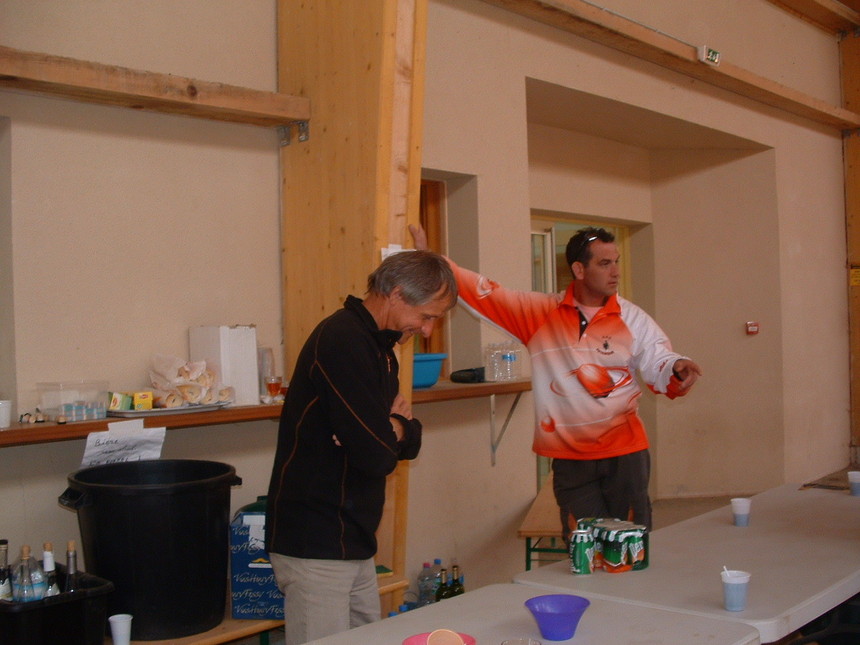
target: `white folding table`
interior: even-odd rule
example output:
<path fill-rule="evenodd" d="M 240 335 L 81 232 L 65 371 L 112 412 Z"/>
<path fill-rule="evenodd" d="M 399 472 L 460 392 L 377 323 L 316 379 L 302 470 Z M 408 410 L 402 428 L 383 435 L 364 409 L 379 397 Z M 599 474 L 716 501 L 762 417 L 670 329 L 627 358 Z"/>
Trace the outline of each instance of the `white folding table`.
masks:
<path fill-rule="evenodd" d="M 762 643 L 775 642 L 860 592 L 860 497 L 852 497 L 846 491 L 811 488 L 803 489 L 797 484 L 789 484 L 753 496 L 749 527 L 734 527 L 729 505 L 653 532 L 650 536 L 650 565 L 646 570 L 612 574 L 599 570 L 590 575 L 571 575 L 567 560 L 515 575 L 514 582 L 550 591 L 559 591 L 715 619 L 751 625 L 759 631 Z M 720 572 L 723 566 L 752 573 L 746 611 L 730 613 L 723 608 Z"/>
<path fill-rule="evenodd" d="M 471 591 L 459 596 L 338 634 L 314 641 L 307 645 L 353 645 L 357 643 L 399 645 L 410 636 L 443 628 L 470 635 L 476 639 L 478 645 L 498 645 L 505 639 L 528 637 L 536 638 L 545 645 L 556 644 L 595 645 L 638 643 L 653 645 L 755 645 L 760 643 L 756 630 L 746 625 L 641 607 L 595 598 L 583 616 L 573 638 L 565 641 L 550 641 L 542 639 L 536 623 L 524 604 L 527 599 L 542 594 L 542 590 L 524 585 L 508 584 L 495 584 Z"/>

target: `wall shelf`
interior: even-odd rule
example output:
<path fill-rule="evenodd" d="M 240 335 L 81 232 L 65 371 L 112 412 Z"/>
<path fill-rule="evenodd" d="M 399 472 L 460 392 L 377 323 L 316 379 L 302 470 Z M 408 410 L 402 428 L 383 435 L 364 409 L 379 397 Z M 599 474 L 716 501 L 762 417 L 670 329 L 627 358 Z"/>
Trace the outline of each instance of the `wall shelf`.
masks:
<path fill-rule="evenodd" d="M 0 89 L 12 89 L 45 94 L 79 101 L 238 123 L 274 127 L 306 122 L 310 119 L 310 101 L 306 98 L 172 75 L 97 63 L 0 46 Z"/>
<path fill-rule="evenodd" d="M 516 394 L 531 390 L 531 380 L 521 380 L 498 382 L 470 383 L 455 383 L 448 381 L 440 381 L 430 388 L 413 390 L 412 399 L 413 404 L 455 400 L 469 398 L 476 398 L 500 394 Z"/>
<path fill-rule="evenodd" d="M 0 448 L 43 443 L 47 443 L 86 438 L 89 433 L 107 431 L 109 423 L 126 420 L 125 418 L 107 417 L 109 418 L 90 421 L 72 422 L 64 424 L 48 423 L 13 423 L 11 428 L 0 430 Z M 184 428 L 262 420 L 279 420 L 282 404 L 273 405 L 262 405 L 227 407 L 212 411 L 170 414 L 135 418 L 143 418 L 145 427 L 165 427 L 169 429 Z"/>

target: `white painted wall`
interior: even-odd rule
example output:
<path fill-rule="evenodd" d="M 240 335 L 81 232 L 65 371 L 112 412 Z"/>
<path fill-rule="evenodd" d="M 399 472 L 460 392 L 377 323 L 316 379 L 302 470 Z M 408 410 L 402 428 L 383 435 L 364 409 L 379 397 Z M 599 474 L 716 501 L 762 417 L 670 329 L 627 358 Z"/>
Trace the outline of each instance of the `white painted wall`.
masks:
<path fill-rule="evenodd" d="M 0 395 L 16 400 L 20 412 L 38 405 L 37 382 L 72 380 L 106 380 L 115 389 L 145 387 L 150 356 L 157 352 L 188 356 L 187 328 L 194 325 L 256 323 L 259 343 L 281 350 L 278 141 L 274 130 L 93 105 L 0 90 L 0 186 L 10 187 L 0 195 L 3 303 Z M 0 9 L 0 43 L 15 48 L 268 90 L 276 86 L 275 0 L 108 1 L 56 3 L 9 0 Z M 4 510 L 2 534 L 16 550 L 22 542 L 62 544 L 78 536 L 76 515 L 57 506 L 57 496 L 66 489 L 66 476 L 79 468 L 84 441 L 0 449 L 0 505 Z M 266 491 L 277 426 L 272 421 L 168 432 L 163 456 L 224 461 L 235 465 L 245 484 L 233 490 L 234 509 Z"/>
<path fill-rule="evenodd" d="M 650 398 L 643 406 L 654 450 L 652 493 L 657 497 L 755 492 L 788 481 L 809 480 L 845 466 L 848 460 L 848 356 L 841 134 L 548 27 L 535 24 L 475 0 L 431 0 L 425 111 L 424 166 L 473 176 L 478 190 L 471 216 L 479 238 L 475 255 L 452 249 L 451 257 L 511 287 L 529 288 L 528 225 L 531 208 L 625 220 L 634 227 L 634 298 L 656 317 L 678 349 L 701 362 L 705 375 L 689 397 L 676 401 Z M 535 492 L 534 458 L 529 449 L 533 421 L 519 410 L 501 450 L 504 461 L 492 468 L 473 438 L 487 434 L 486 400 L 457 403 L 456 419 L 447 403 L 420 414 L 428 423 L 423 456 L 411 471 L 408 559 L 411 567 L 430 557 L 457 557 L 474 584 L 503 581 L 522 568 L 523 543 L 513 536 Z M 735 64 L 835 104 L 839 99 L 837 40 L 765 2 L 618 2 L 599 3 L 687 42 L 707 41 Z M 664 149 L 629 142 L 635 132 L 601 136 L 526 123 L 526 81 L 529 77 L 612 101 L 631 110 L 647 110 L 674 119 L 683 131 L 708 129 L 709 150 L 681 138 Z M 454 464 L 441 491 L 435 482 L 441 471 L 425 457 L 438 451 Z M 755 338 L 743 334 L 746 320 L 759 320 L 763 331 Z M 812 379 L 809 365 L 827 364 L 827 379 Z"/>
<path fill-rule="evenodd" d="M 623 217 L 646 227 L 634 238 L 637 299 L 657 316 L 679 348 L 702 362 L 706 376 L 688 400 L 650 402 L 649 425 L 655 445 L 655 493 L 695 495 L 749 490 L 818 476 L 845 465 L 848 454 L 848 379 L 841 143 L 838 133 L 472 0 L 431 0 L 427 64 L 424 166 L 438 173 L 458 173 L 456 224 L 475 243 L 464 249 L 452 240 L 452 256 L 513 287 L 529 288 L 528 217 L 532 207 Z M 0 90 L 0 269 L 5 277 L 0 288 L 0 393 L 32 408 L 37 381 L 106 377 L 118 389 L 142 384 L 151 352 L 187 352 L 186 330 L 193 324 L 256 322 L 261 344 L 281 347 L 277 141 L 271 130 L 82 104 Z M 60 3 L 7 0 L 0 10 L 0 43 L 7 46 L 271 90 L 276 80 L 275 0 L 92 0 Z M 407 557 L 412 577 L 426 558 L 458 558 L 472 587 L 507 580 L 523 567 L 523 543 L 514 534 L 535 492 L 530 395 L 524 395 L 491 466 L 488 399 L 415 406 L 427 428 L 423 453 L 412 466 Z M 604 0 L 606 6 L 692 43 L 705 39 L 735 64 L 824 100 L 839 101 L 836 40 L 761 0 L 728 2 Z M 757 153 L 646 149 L 628 143 L 527 124 L 525 80 L 528 76 L 755 142 Z M 55 504 L 82 455 L 83 441 L 0 450 L 0 504 L 4 509 L 3 534 L 14 544 L 76 537 L 76 517 Z M 216 459 L 234 464 L 245 483 L 233 491 L 233 508 L 251 501 L 266 488 L 276 432 L 274 421 L 169 431 L 164 456 Z M 739 327 L 748 317 L 762 321 L 762 335 L 747 339 Z M 454 368 L 474 366 L 475 347 L 454 353 Z M 500 426 L 512 396 L 497 400 Z M 825 380 L 809 376 L 820 363 L 827 366 Z M 484 328 L 476 345 L 495 338 Z"/>

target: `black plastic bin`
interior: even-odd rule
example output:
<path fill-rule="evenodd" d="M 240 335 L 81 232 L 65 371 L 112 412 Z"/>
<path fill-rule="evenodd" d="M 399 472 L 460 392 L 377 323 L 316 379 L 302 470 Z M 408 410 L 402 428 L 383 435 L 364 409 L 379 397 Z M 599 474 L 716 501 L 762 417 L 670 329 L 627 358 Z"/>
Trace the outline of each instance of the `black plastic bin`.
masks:
<path fill-rule="evenodd" d="M 0 602 L 0 645 L 103 645 L 107 624 L 107 599 L 114 586 L 111 582 L 87 573 L 79 573 L 79 586 L 77 591 L 26 603 Z M 62 589 L 65 578 L 65 567 L 57 563 L 58 583 Z"/>
<path fill-rule="evenodd" d="M 108 600 L 108 612 L 133 614 L 131 640 L 157 640 L 178 638 L 206 631 L 218 625 L 224 618 L 228 572 L 230 488 L 242 483 L 232 466 L 218 462 L 194 460 L 150 460 L 110 464 L 83 469 L 67 477 L 69 486 L 59 498 L 60 504 L 77 512 L 87 572 L 114 582 L 115 591 Z"/>

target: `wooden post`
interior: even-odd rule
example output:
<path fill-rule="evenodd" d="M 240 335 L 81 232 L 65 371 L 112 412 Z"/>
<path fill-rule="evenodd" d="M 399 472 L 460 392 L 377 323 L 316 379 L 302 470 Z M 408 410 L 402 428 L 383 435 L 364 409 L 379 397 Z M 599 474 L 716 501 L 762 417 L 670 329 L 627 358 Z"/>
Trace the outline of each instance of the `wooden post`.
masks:
<path fill-rule="evenodd" d="M 849 309 L 850 370 L 851 394 L 851 458 L 854 463 L 858 460 L 857 450 L 860 445 L 860 130 L 855 129 L 844 132 L 844 147 L 847 253 Z M 843 35 L 840 43 L 841 67 L 844 108 L 854 111 L 860 111 L 860 35 L 856 32 Z"/>
<path fill-rule="evenodd" d="M 306 337 L 321 319 L 337 309 L 347 294 L 364 295 L 367 275 L 381 262 L 381 249 L 393 243 L 409 246 L 406 222 L 418 222 L 423 99 L 426 0 L 278 0 L 279 92 L 311 99 L 310 139 L 302 142 L 293 137 L 291 143 L 282 147 L 282 212 L 285 372 L 290 370 Z M 404 577 L 408 469 L 402 465 L 389 479 L 387 505 L 378 535 L 380 547 L 376 562 L 393 568 L 392 582 L 382 579 L 383 607 L 400 604 L 407 582 Z M 411 351 L 407 348 L 401 353 L 401 389 L 407 397 L 411 394 Z"/>

